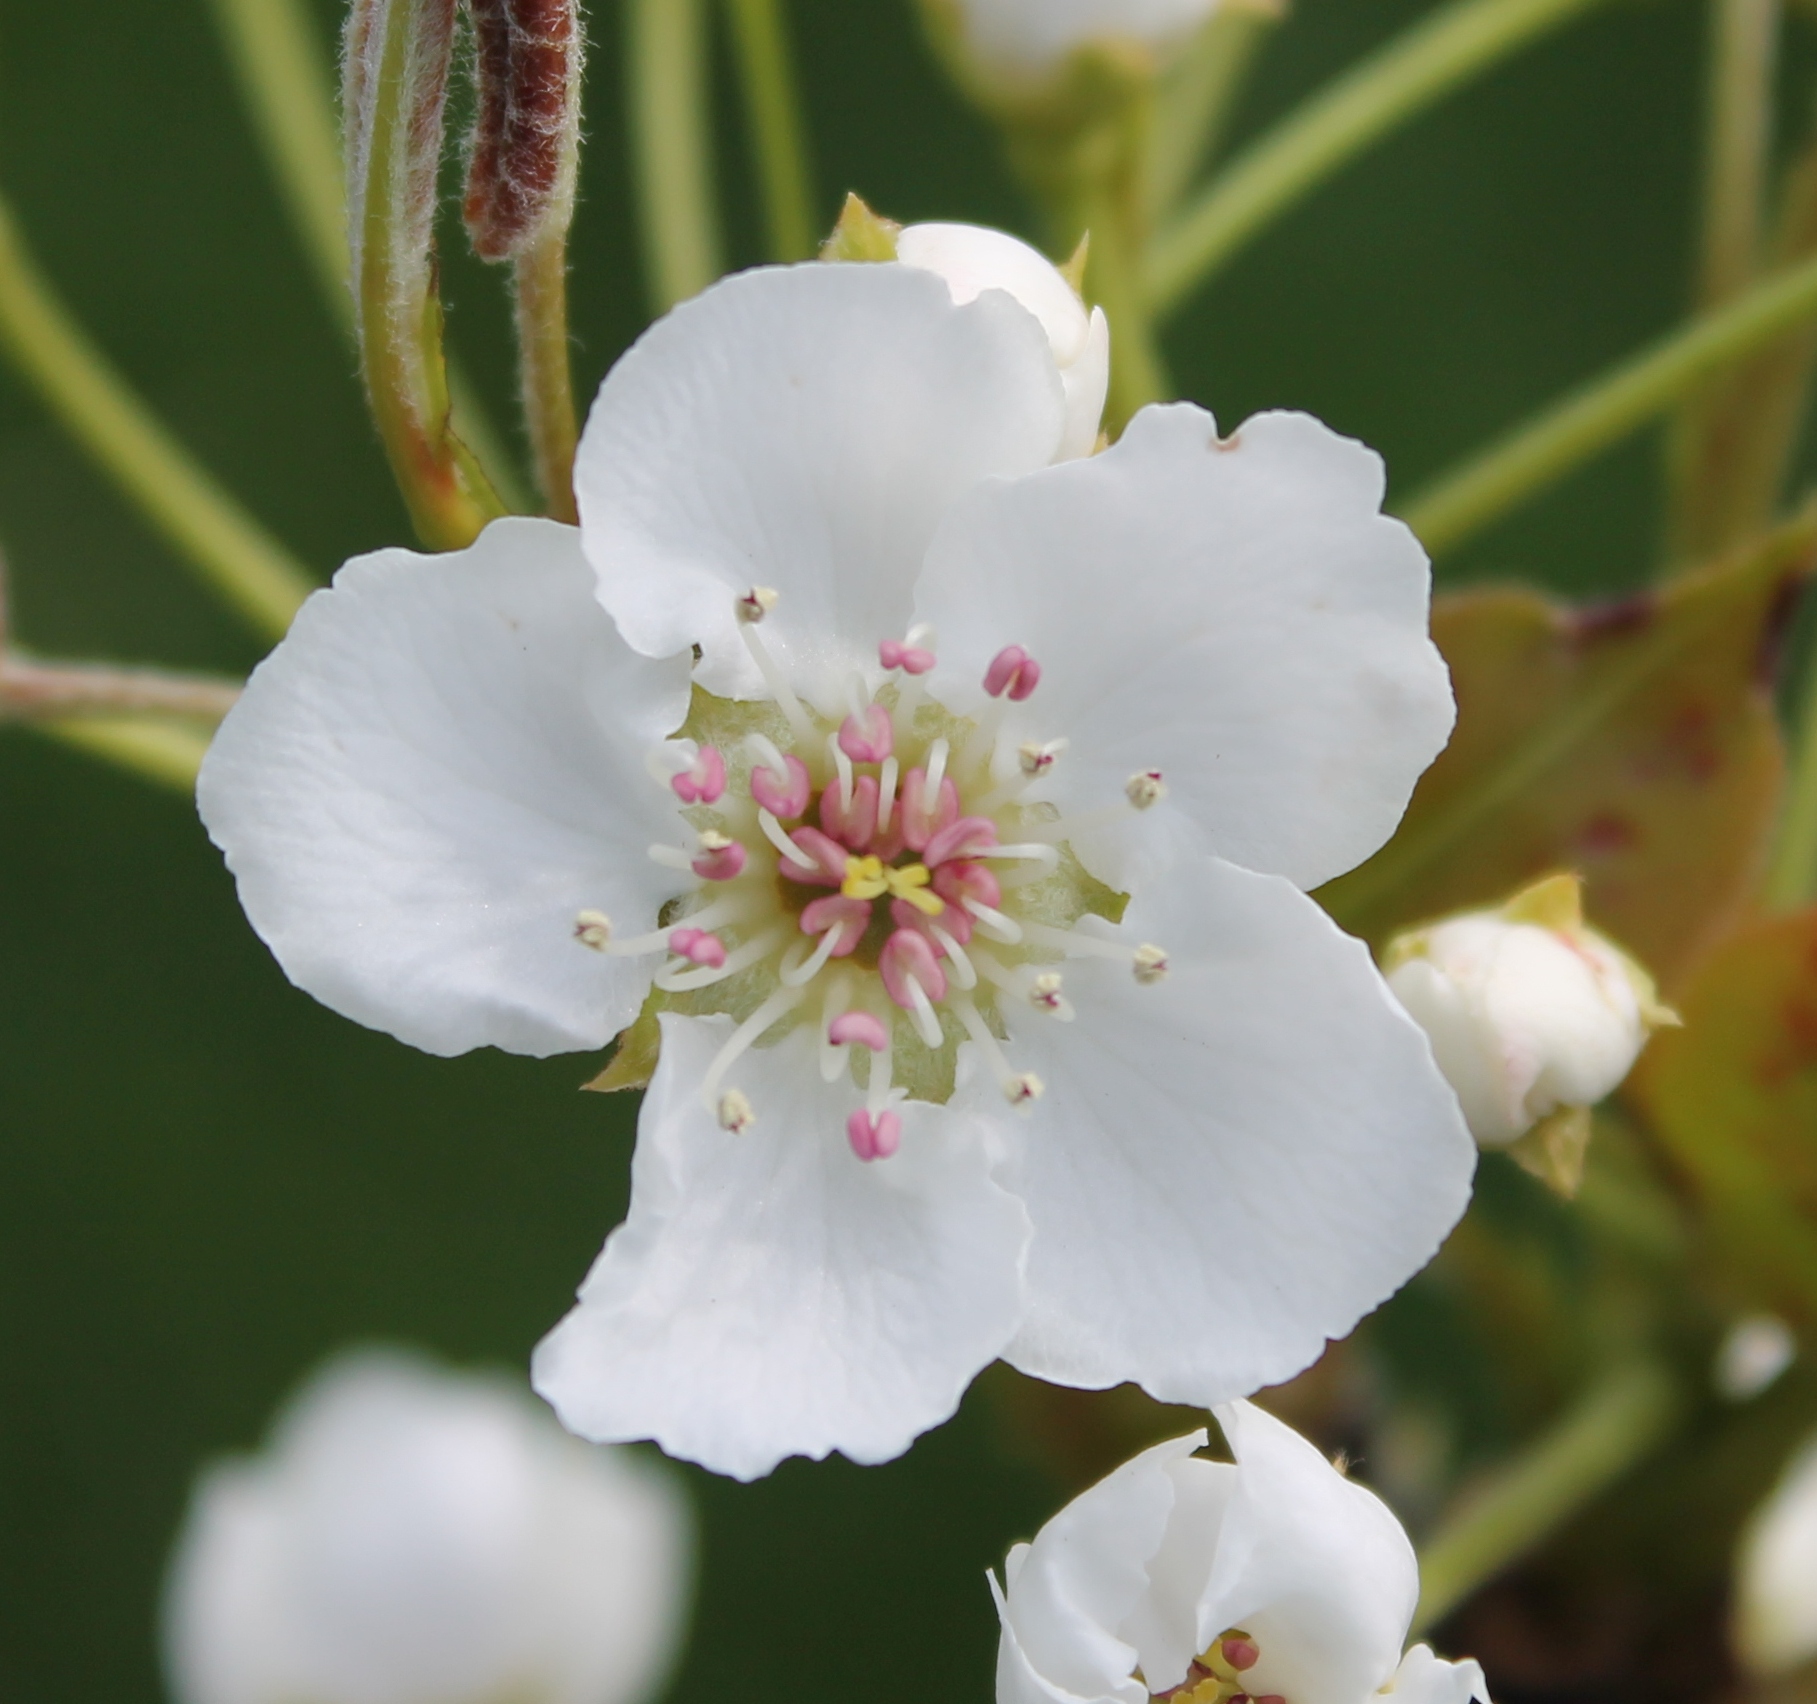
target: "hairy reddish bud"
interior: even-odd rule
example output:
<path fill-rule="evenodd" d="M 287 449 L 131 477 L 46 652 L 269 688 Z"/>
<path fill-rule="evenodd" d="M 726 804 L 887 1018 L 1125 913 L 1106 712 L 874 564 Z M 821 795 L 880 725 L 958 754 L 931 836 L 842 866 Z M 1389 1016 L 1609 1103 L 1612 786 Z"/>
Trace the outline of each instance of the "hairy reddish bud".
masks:
<path fill-rule="evenodd" d="M 467 0 L 474 28 L 477 117 L 470 137 L 464 217 L 474 248 L 484 259 L 503 260 L 521 253 L 553 226 L 564 229 L 571 214 L 578 149 L 579 103 L 584 40 L 575 0 Z"/>

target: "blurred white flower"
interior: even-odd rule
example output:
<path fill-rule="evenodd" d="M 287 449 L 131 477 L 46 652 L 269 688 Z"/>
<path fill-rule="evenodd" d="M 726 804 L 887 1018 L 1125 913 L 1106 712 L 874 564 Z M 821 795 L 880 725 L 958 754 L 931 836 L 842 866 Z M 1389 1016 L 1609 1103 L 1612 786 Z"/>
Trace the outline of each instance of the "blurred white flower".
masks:
<path fill-rule="evenodd" d="M 1767 1390 L 1790 1366 L 1798 1355 L 1798 1342 L 1789 1324 L 1772 1314 L 1757 1314 L 1736 1321 L 1722 1339 L 1713 1368 L 1713 1382 L 1719 1393 L 1732 1402 L 1747 1401 Z"/>
<path fill-rule="evenodd" d="M 1448 676 L 1427 632 L 1428 563 L 1406 527 L 1383 514 L 1380 459 L 1302 414 L 1263 414 L 1226 437 L 1198 407 L 1147 408 L 1105 453 L 1061 462 L 1069 410 L 1048 329 L 1001 288 L 964 302 L 926 270 L 886 263 L 772 268 L 722 281 L 651 328 L 604 382 L 576 461 L 581 529 L 513 518 L 440 559 L 392 549 L 347 565 L 257 672 L 206 759 L 198 797 L 251 919 L 293 980 L 343 1013 L 443 1055 L 489 1044 L 535 1055 L 601 1046 L 641 1017 L 623 1057 L 657 1064 L 640 1116 L 630 1212 L 534 1363 L 535 1383 L 573 1430 L 601 1441 L 653 1437 L 672 1453 L 748 1478 L 792 1454 L 886 1461 L 952 1413 L 974 1373 L 1000 1354 L 1037 1376 L 1095 1387 L 1134 1379 L 1165 1400 L 1221 1401 L 1294 1374 L 1427 1261 L 1466 1204 L 1476 1151 L 1426 1045 L 1367 957 L 1305 893 L 1381 845 L 1452 723 Z"/>
<path fill-rule="evenodd" d="M 987 289 L 1003 289 L 1037 317 L 1044 329 L 1065 389 L 1066 417 L 1056 461 L 1086 455 L 1096 446 L 1110 378 L 1110 327 L 1101 307 L 1087 311 L 1074 283 L 1033 247 L 1005 233 L 973 225 L 929 223 L 905 227 L 896 238 L 898 260 L 904 263 L 944 277 L 957 304 L 971 302 Z"/>
<path fill-rule="evenodd" d="M 1489 1698 L 1479 1664 L 1439 1660 L 1424 1644 L 1402 1651 L 1420 1591 L 1416 1556 L 1398 1520 L 1374 1494 L 1344 1477 L 1307 1441 L 1259 1408 L 1241 1401 L 1216 1410 L 1236 1465 L 1197 1459 L 1204 1431 L 1149 1449 L 1069 1504 L 1028 1544 L 1011 1550 L 997 1597 L 1002 1628 L 997 1673 L 997 1704 L 1147 1704 L 1151 1698 L 1191 1704 L 1358 1704 L 1385 1695 L 1399 1704 L 1461 1704 Z"/>
<path fill-rule="evenodd" d="M 281 1416 L 264 1454 L 218 1463 L 201 1478 L 172 1561 L 165 1602 L 164 1645 L 172 1696 L 180 1704 L 644 1704 L 665 1678 L 679 1643 L 691 1585 L 691 1516 L 672 1474 L 658 1463 L 570 1438 L 530 1396 L 493 1377 L 453 1374 L 401 1353 L 369 1350 L 342 1355 L 311 1379 Z"/>
<path fill-rule="evenodd" d="M 1787 1673 L 1817 1658 L 1817 1441 L 1815 1437 L 1793 1458 L 1773 1492 L 1753 1516 L 1743 1536 L 1737 1561 L 1733 1637 L 1738 1656 L 1752 1673 L 1763 1678 Z"/>
<path fill-rule="evenodd" d="M 1073 52 L 1090 46 L 1131 44 L 1165 51 L 1185 38 L 1231 0 L 947 0 L 957 14 L 961 35 L 969 51 L 985 69 L 1010 78 L 1037 76 L 1052 69 Z"/>
<path fill-rule="evenodd" d="M 1457 1093 L 1474 1137 L 1484 1146 L 1508 1146 L 1555 1112 L 1593 1107 L 1624 1080 L 1654 1027 L 1678 1021 L 1658 1000 L 1651 979 L 1629 956 L 1582 921 L 1580 883 L 1565 875 L 1535 884 L 1498 909 L 1467 913 L 1403 935 L 1383 958 L 1389 986 L 1431 1039 L 1438 1064 Z"/>

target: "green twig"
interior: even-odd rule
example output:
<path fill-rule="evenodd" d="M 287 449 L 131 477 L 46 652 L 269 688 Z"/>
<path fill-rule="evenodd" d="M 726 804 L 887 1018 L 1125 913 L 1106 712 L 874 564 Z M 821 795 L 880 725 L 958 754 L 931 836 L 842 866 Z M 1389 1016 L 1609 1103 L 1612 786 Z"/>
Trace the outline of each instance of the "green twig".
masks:
<path fill-rule="evenodd" d="M 267 637 L 281 637 L 314 582 L 308 571 L 220 486 L 170 434 L 95 347 L 54 294 L 27 251 L 7 205 L 0 200 L 0 340 L 11 359 L 80 444 L 138 506 L 151 523 L 256 630 Z"/>
<path fill-rule="evenodd" d="M 706 59 L 706 19 L 701 0 L 628 0 L 628 94 L 648 290 L 658 313 L 698 293 L 721 274 L 722 266 L 712 173 Z"/>
<path fill-rule="evenodd" d="M 1149 296 L 1153 312 L 1164 315 L 1228 260 L 1256 232 L 1364 148 L 1479 73 L 1604 0 L 1453 0 L 1350 70 L 1243 152 L 1149 249 Z"/>
<path fill-rule="evenodd" d="M 198 727 L 141 718 L 85 716 L 32 724 L 38 729 L 63 743 L 96 756 L 158 784 L 192 796 L 199 770 L 210 742 L 210 734 Z"/>
<path fill-rule="evenodd" d="M 727 0 L 763 199 L 771 257 L 784 263 L 812 258 L 817 246 L 812 180 L 808 164 L 801 104 L 790 52 L 781 0 Z"/>
<path fill-rule="evenodd" d="M 1817 314 L 1817 259 L 1776 274 L 1730 304 L 1697 319 L 1621 365 L 1591 381 L 1420 493 L 1402 513 L 1434 557 L 1450 549 L 1666 409 L 1708 378 Z"/>
<path fill-rule="evenodd" d="M 1421 1594 L 1412 1632 L 1418 1633 L 1438 1622 L 1484 1584 L 1527 1553 L 1667 1439 L 1680 1411 L 1679 1391 L 1667 1371 L 1648 1360 L 1620 1367 L 1596 1386 L 1553 1429 L 1477 1485 L 1440 1524 L 1421 1556 Z"/>
<path fill-rule="evenodd" d="M 1261 0 L 1220 6 L 1164 79 L 1157 95 L 1147 157 L 1148 217 L 1156 223 L 1168 217 L 1207 157 L 1218 147 L 1254 58 L 1267 34 L 1280 20 L 1284 9 Z"/>
<path fill-rule="evenodd" d="M 571 523 L 577 519 L 572 488 L 573 461 L 577 442 L 577 426 L 572 384 L 566 289 L 567 252 L 565 227 L 557 226 L 536 241 L 515 259 L 514 293 L 519 347 L 522 403 L 538 483 L 549 516 Z"/>

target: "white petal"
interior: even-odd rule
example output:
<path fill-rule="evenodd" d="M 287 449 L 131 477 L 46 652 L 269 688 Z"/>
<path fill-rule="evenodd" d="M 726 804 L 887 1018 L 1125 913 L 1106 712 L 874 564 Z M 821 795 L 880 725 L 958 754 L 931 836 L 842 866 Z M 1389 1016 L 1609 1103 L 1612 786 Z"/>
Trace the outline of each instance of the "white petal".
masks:
<path fill-rule="evenodd" d="M 1062 372 L 1066 398 L 1066 423 L 1056 462 L 1089 455 L 1097 445 L 1109 387 L 1111 352 L 1110 325 L 1102 308 L 1092 309 L 1085 344 L 1078 359 Z"/>
<path fill-rule="evenodd" d="M 1490 1704 L 1487 1683 L 1480 1665 L 1469 1659 L 1453 1662 L 1438 1658 L 1428 1646 L 1421 1644 L 1409 1649 L 1382 1696 L 1400 1704 Z"/>
<path fill-rule="evenodd" d="M 1089 318 L 1081 298 L 1052 262 L 1031 246 L 1003 231 L 973 225 L 952 223 L 927 223 L 907 226 L 897 238 L 897 257 L 903 264 L 936 273 L 946 280 L 954 302 L 964 305 L 990 289 L 1002 289 L 1039 318 L 1059 366 L 1068 367 L 1085 351 L 1089 332 Z"/>
<path fill-rule="evenodd" d="M 1142 1674 L 1156 1694 L 1184 1682 L 1191 1662 L 1223 1628 L 1206 1635 L 1200 1629 L 1201 1607 L 1219 1546 L 1225 1512 L 1235 1487 L 1236 1469 L 1229 1464 L 1186 1457 L 1169 1463 L 1176 1495 L 1165 1538 L 1148 1565 L 1149 1590 L 1123 1628 L 1124 1636 L 1138 1648 Z"/>
<path fill-rule="evenodd" d="M 1035 1230 L 1028 1261 L 1029 1315 L 1006 1357 L 1035 1376 L 1094 1388 L 1134 1379 L 1160 1400 L 1209 1404 L 1291 1377 L 1422 1267 L 1467 1205 L 1475 1152 L 1452 1092 L 1437 1072 L 1424 1036 L 1389 995 L 1366 952 L 1288 883 L 1201 858 L 1178 866 L 1155 893 L 1138 894 L 1116 936 L 1166 948 L 1171 970 L 1157 986 L 1138 987 L 1126 964 L 1076 960 L 1064 972 L 1078 1021 L 1063 1025 L 1012 1004 L 1005 1009 L 1013 1064 L 1043 1077 L 1047 1092 L 1016 1131 L 1003 1181 L 1026 1201 Z"/>
<path fill-rule="evenodd" d="M 1032 74 L 1050 68 L 1072 50 L 1096 42 L 1134 41 L 1163 47 L 1184 36 L 1217 9 L 1220 0 L 959 0 L 959 9 L 972 50 L 988 64 L 1008 73 Z"/>
<path fill-rule="evenodd" d="M 1030 1699 L 1064 1697 L 1146 1704 L 1148 1690 L 1133 1674 L 1139 1652 L 1121 1631 L 1149 1590 L 1148 1564 L 1162 1544 L 1175 1503 L 1175 1485 L 1169 1469 L 1207 1441 L 1202 1431 L 1149 1448 L 1074 1500 L 1044 1526 L 1017 1565 L 1006 1596 L 998 1600 L 1004 1640 L 999 1659 L 999 1704 L 1010 1704 L 1003 1687 L 1007 1677 L 1013 1695 Z"/>
<path fill-rule="evenodd" d="M 1006 1343 L 1020 1311 L 1020 1263 L 1028 1232 L 1022 1207 L 991 1181 L 980 1130 L 941 1108 L 913 1101 L 902 1106 L 901 1150 L 889 1160 L 862 1163 L 850 1152 L 843 1121 L 860 1100 L 850 1083 L 822 1084 L 811 1028 L 746 1054 L 728 1080 L 752 1101 L 758 1122 L 739 1136 L 723 1132 L 701 1103 L 700 1085 L 730 1021 L 664 1017 L 661 1063 L 641 1115 L 629 1218 L 609 1239 L 573 1310 L 537 1350 L 533 1381 L 571 1429 L 596 1441 L 653 1438 L 669 1453 L 745 1480 L 762 1476 L 789 1454 L 819 1458 L 836 1449 L 861 1464 L 889 1460 L 953 1412 L 968 1382 Z"/>
<path fill-rule="evenodd" d="M 764 640 L 798 678 L 876 668 L 877 642 L 906 632 L 915 579 L 935 527 L 955 498 L 982 480 L 1048 464 L 1062 431 L 1062 386 L 1039 323 L 997 291 L 958 307 L 938 277 L 903 265 L 809 265 L 741 274 L 720 283 L 654 325 L 605 379 L 576 458 L 576 488 L 586 549 L 599 575 L 599 594 L 631 644 L 651 656 L 703 647 L 698 679 L 715 693 L 756 696 L 761 683 L 737 633 L 733 599 L 755 584 L 779 590 L 782 603 L 762 627 Z"/>
<path fill-rule="evenodd" d="M 1229 1627 L 1241 1627 L 1256 1639 L 1262 1658 L 1243 1678 L 1256 1695 L 1280 1693 L 1300 1704 L 1356 1704 L 1393 1677 L 1419 1593 L 1418 1566 L 1411 1544 L 1396 1518 L 1372 1492 L 1342 1476 L 1308 1441 L 1260 1408 L 1240 1401 L 1217 1411 L 1237 1461 L 1236 1487 L 1224 1517 L 1218 1555 L 1201 1608 L 1201 1631 L 1205 1644 Z"/>
<path fill-rule="evenodd" d="M 344 1015 L 444 1056 L 487 1044 L 534 1055 L 601 1046 L 635 1014 L 648 982 L 648 961 L 603 958 L 572 939 L 578 910 L 601 909 L 626 933 L 648 931 L 677 878 L 647 860 L 650 841 L 678 837 L 676 806 L 643 769 L 646 748 L 677 727 L 687 708 L 687 661 L 653 662 L 628 650 L 598 607 L 574 530 L 536 519 L 496 521 L 469 550 L 435 558 L 392 549 L 354 560 L 305 604 L 287 638 L 259 668 L 207 754 L 197 793 L 202 816 L 236 877 L 245 912 L 293 982 Z"/>
<path fill-rule="evenodd" d="M 1073 847 L 1098 876 L 1126 890 L 1184 838 L 1226 859 L 1312 887 L 1361 862 L 1394 831 L 1417 779 L 1446 741 L 1454 715 L 1447 671 L 1427 632 L 1429 573 L 1425 555 L 1404 525 L 1381 514 L 1382 470 L 1377 456 L 1301 414 L 1261 414 L 1224 441 L 1203 409 L 1178 405 L 1144 410 L 1111 450 L 979 492 L 959 507 L 934 544 L 915 613 L 941 633 L 939 696 L 959 710 L 976 701 L 987 662 L 1006 644 L 1022 645 L 1043 667 L 1039 689 L 1005 722 L 1009 742 L 1066 737 L 1072 744 L 1042 788 L 1066 813 L 1119 803 L 1132 773 L 1160 769 L 1170 792 L 1167 801 L 1114 831 L 1079 836 Z"/>

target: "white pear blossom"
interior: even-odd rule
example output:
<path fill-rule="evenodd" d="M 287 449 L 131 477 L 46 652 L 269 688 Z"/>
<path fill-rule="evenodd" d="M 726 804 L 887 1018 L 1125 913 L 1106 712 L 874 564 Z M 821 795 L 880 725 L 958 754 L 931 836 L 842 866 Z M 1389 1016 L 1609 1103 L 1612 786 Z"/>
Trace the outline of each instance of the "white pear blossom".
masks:
<path fill-rule="evenodd" d="M 1420 1590 L 1416 1557 L 1399 1521 L 1373 1493 L 1347 1479 L 1291 1428 L 1245 1401 L 1216 1410 L 1236 1464 L 1200 1459 L 1205 1431 L 1154 1446 L 1078 1497 L 1007 1558 L 1003 1586 L 992 1580 L 1002 1625 L 997 1674 L 997 1704 L 1359 1704 L 1382 1697 L 1396 1704 L 1462 1704 L 1489 1699 L 1482 1671 L 1475 1661 L 1445 1662 L 1423 1644 L 1402 1652 Z"/>
<path fill-rule="evenodd" d="M 1817 1660 L 1817 1441 L 1814 1437 L 1793 1458 L 1773 1492 L 1753 1516 L 1743 1536 L 1738 1557 L 1735 1584 L 1734 1641 L 1737 1653 L 1748 1671 L 1762 1678 L 1783 1675 Z"/>
<path fill-rule="evenodd" d="M 1164 1400 L 1220 1400 L 1293 1374 L 1426 1261 L 1466 1203 L 1475 1152 L 1428 1047 L 1356 944 L 1303 894 L 1379 846 L 1451 725 L 1449 681 L 1426 632 L 1428 566 L 1409 532 L 1382 514 L 1378 459 L 1303 415 L 1261 415 L 1227 438 L 1194 406 L 1147 409 L 1105 454 L 1066 461 L 1067 395 L 1041 321 L 998 288 L 963 303 L 926 270 L 891 263 L 764 270 L 724 281 L 655 325 L 606 379 L 580 447 L 580 529 L 509 519 L 447 558 L 390 550 L 348 564 L 254 677 L 206 761 L 199 799 L 253 922 L 294 981 L 342 1012 L 438 1054 L 491 1044 L 537 1055 L 601 1046 L 630 1023 L 622 1069 L 662 1043 L 639 1123 L 630 1211 L 535 1362 L 536 1386 L 585 1437 L 657 1439 L 669 1452 L 748 1478 L 792 1454 L 886 1460 L 952 1412 L 971 1377 L 997 1355 L 1042 1378 L 1095 1387 L 1135 1379 Z"/>
<path fill-rule="evenodd" d="M 1037 317 L 1045 331 L 1065 389 L 1066 419 L 1056 460 L 1089 454 L 1096 445 L 1110 378 L 1110 325 L 1101 307 L 1087 311 L 1077 290 L 1064 274 L 1035 249 L 1006 233 L 964 224 L 927 223 L 905 227 L 897 236 L 897 257 L 902 263 L 937 273 L 946 280 L 956 303 L 970 302 L 987 289 L 1003 289 Z"/>
<path fill-rule="evenodd" d="M 1039 77 L 1080 49 L 1103 44 L 1131 44 L 1166 51 L 1187 37 L 1225 4 L 1253 4 L 1255 0 L 949 0 L 968 50 L 984 68 L 1007 78 Z"/>
<path fill-rule="evenodd" d="M 1431 1038 L 1439 1065 L 1458 1094 L 1473 1135 L 1484 1146 L 1507 1146 L 1549 1116 L 1595 1105 L 1625 1080 L 1653 1028 L 1678 1021 L 1657 999 L 1650 977 L 1611 941 L 1583 923 L 1580 883 L 1567 875 L 1536 884 L 1499 909 L 1469 912 L 1399 938 L 1385 958 L 1389 985 Z"/>
<path fill-rule="evenodd" d="M 166 1594 L 164 1644 L 171 1694 L 178 1704 L 610 1704 L 640 1704 L 654 1695 L 676 1651 L 689 1596 L 692 1521 L 670 1471 L 621 1450 L 586 1446 L 562 1432 L 543 1408 L 500 1378 L 452 1374 L 401 1352 L 363 1351 L 339 1356 L 308 1383 L 281 1417 L 265 1453 L 214 1465 L 200 1480 L 174 1557 Z"/>

